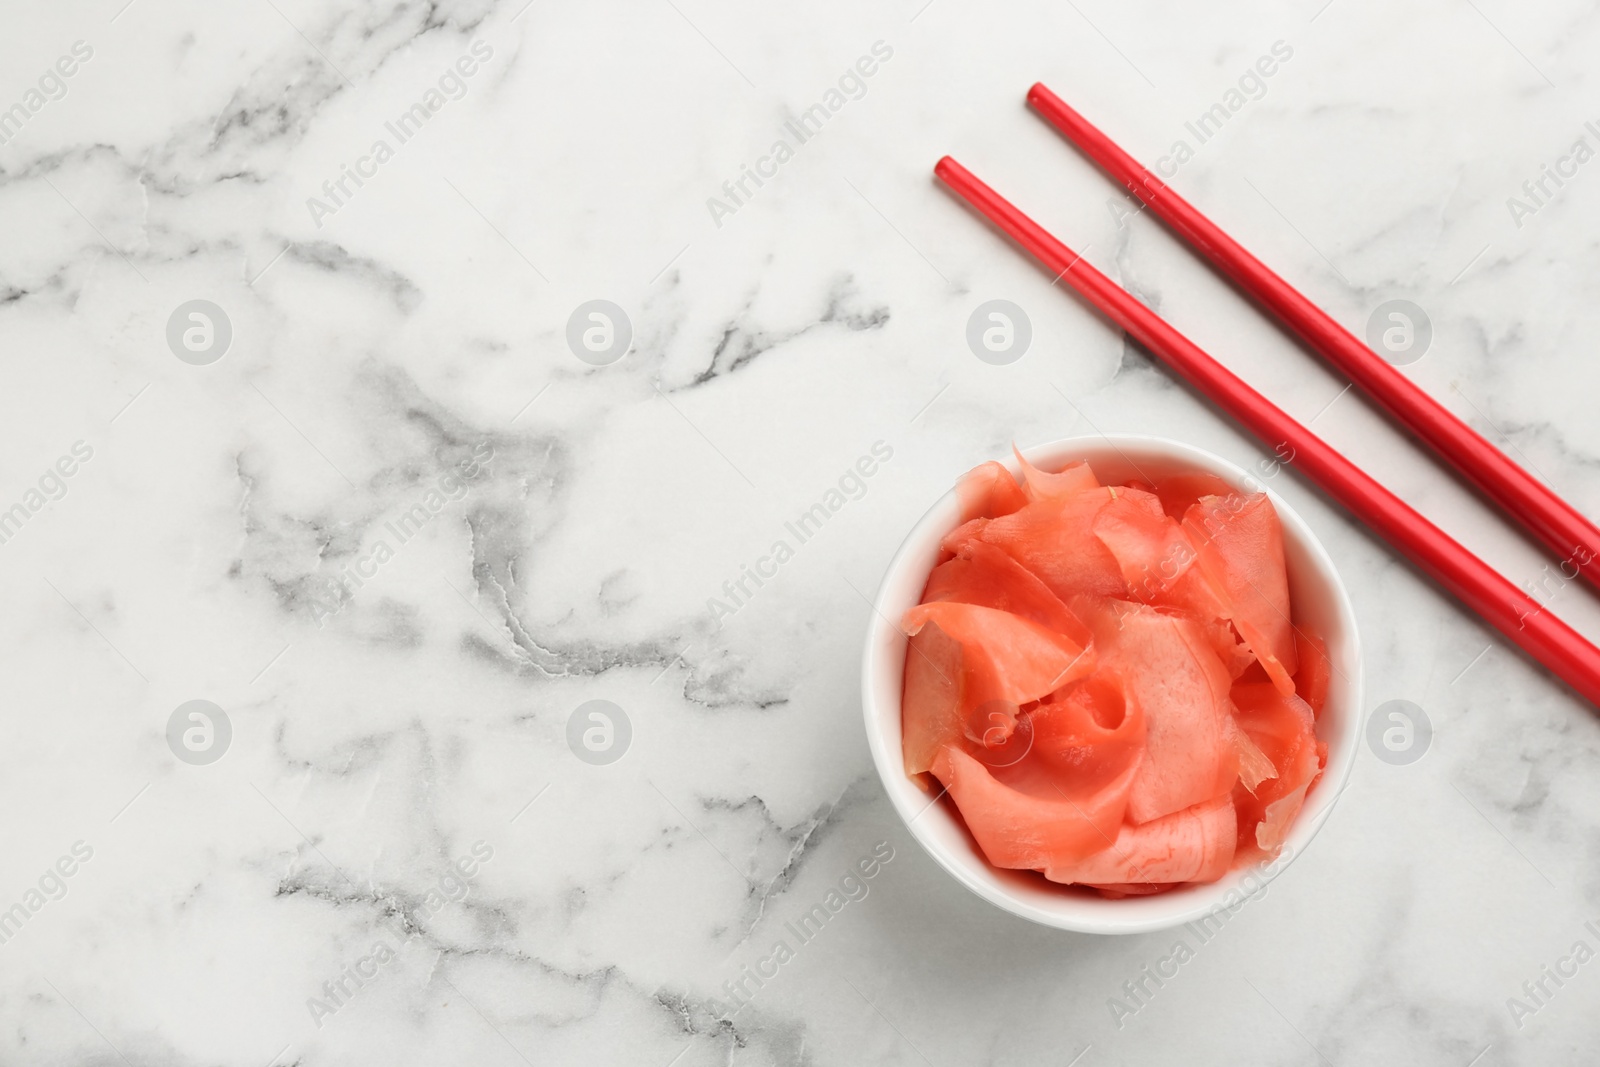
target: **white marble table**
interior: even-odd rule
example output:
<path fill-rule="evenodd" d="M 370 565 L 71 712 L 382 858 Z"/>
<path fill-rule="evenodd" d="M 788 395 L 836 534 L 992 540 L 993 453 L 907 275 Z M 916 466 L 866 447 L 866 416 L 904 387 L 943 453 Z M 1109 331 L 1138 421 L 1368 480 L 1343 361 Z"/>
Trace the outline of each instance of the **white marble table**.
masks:
<path fill-rule="evenodd" d="M 972 218 L 930 179 L 932 162 L 952 151 L 1246 377 L 1591 636 L 1600 633 L 1595 597 L 1548 578 L 1547 560 L 1238 298 L 1021 105 L 1040 78 L 1148 161 L 1188 145 L 1173 185 L 1355 330 L 1392 298 L 1425 308 L 1433 342 L 1405 372 L 1592 514 L 1600 513 L 1593 337 L 1600 326 L 1600 166 L 1572 148 L 1600 149 L 1599 19 L 1588 5 L 1298 3 L 977 5 L 948 0 L 754 7 L 701 0 L 572 3 L 97 0 L 11 11 L 0 44 L 1 513 L 4 871 L 0 894 L 0 1062 L 24 1064 L 993 1064 L 1548 1064 L 1592 1061 L 1600 968 L 1571 949 L 1600 946 L 1600 737 L 1593 714 L 1288 473 L 1274 483 L 1316 526 L 1349 582 L 1365 632 L 1369 706 L 1404 698 L 1424 708 L 1435 734 L 1422 760 L 1396 767 L 1363 750 L 1341 805 L 1306 855 L 1119 1021 L 1109 1004 L 1171 953 L 1176 934 L 1100 939 L 1031 927 L 965 893 L 917 848 L 884 800 L 865 748 L 856 677 L 869 594 L 904 530 L 958 472 L 1009 447 L 1092 432 L 1160 432 L 1253 464 L 1264 454 Z M 1019 362 L 991 366 L 967 349 L 967 318 L 991 298 L 1024 308 L 1033 340 Z M 573 354 L 568 319 L 596 299 L 623 309 L 631 337 L 580 315 L 594 348 L 630 342 L 619 360 Z M 623 709 L 611 724 L 571 716 L 593 699 Z M 1202 143 L 1190 125 L 1220 103 L 1228 117 Z M 829 516 L 798 538 L 787 527 L 821 502 Z M 1278 44 L 1271 77 L 1239 80 Z M 794 925 L 832 902 L 821 930 Z"/>

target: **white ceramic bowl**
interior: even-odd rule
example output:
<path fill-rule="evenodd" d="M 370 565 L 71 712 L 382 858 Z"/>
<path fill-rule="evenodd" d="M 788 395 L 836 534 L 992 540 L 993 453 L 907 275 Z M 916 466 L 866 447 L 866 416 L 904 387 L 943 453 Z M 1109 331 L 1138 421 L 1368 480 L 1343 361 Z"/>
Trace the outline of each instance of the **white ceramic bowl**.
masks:
<path fill-rule="evenodd" d="M 937 802 L 904 772 L 901 741 L 901 695 L 907 639 L 897 625 L 904 612 L 917 603 L 938 555 L 940 540 L 960 521 L 960 504 L 953 488 L 924 515 L 899 548 L 882 581 L 869 627 L 863 665 L 863 704 L 870 749 L 887 793 L 912 834 L 939 864 L 974 893 L 1009 912 L 1045 925 L 1089 933 L 1136 933 L 1173 927 L 1225 909 L 1232 910 L 1259 891 L 1305 848 L 1330 812 L 1352 769 L 1361 734 L 1361 659 L 1355 620 L 1348 594 L 1326 551 L 1300 516 L 1268 486 L 1225 459 L 1186 444 L 1142 434 L 1071 438 L 1027 450 L 1028 461 L 1048 471 L 1085 459 L 1106 485 L 1196 471 L 1210 472 L 1244 491 L 1267 491 L 1281 520 L 1295 621 L 1307 623 L 1325 638 L 1333 669 L 1330 690 L 1316 730 L 1329 749 L 1324 776 L 1309 793 L 1279 858 L 1271 863 L 1233 871 L 1217 883 L 1184 887 L 1160 894 L 1114 900 L 1052 883 L 1036 872 L 1004 870 L 990 866 L 966 830 L 948 796 Z"/>

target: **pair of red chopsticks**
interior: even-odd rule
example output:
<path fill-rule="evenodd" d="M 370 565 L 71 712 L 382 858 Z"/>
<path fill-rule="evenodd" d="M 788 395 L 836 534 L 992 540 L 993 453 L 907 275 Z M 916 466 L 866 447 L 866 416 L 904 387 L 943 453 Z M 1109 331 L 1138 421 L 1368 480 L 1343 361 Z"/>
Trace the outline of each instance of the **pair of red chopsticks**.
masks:
<path fill-rule="evenodd" d="M 940 160 L 934 171 L 948 186 L 1136 340 L 1278 454 L 1286 456 L 1315 483 L 1473 611 L 1596 706 L 1600 708 L 1600 651 L 1533 599 L 1204 352 L 1156 314 L 948 156 Z M 1037 83 L 1028 94 L 1029 102 L 1054 126 L 1245 291 L 1343 373 L 1411 433 L 1457 469 L 1492 502 L 1550 548 L 1564 564 L 1600 587 L 1600 529 L 1425 393 L 1227 235 L 1043 85 Z"/>

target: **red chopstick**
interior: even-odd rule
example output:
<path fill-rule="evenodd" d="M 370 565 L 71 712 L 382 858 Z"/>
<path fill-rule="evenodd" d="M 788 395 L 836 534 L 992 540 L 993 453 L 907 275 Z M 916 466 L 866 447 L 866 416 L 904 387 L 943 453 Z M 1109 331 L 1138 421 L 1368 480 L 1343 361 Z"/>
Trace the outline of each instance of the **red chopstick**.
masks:
<path fill-rule="evenodd" d="M 940 160 L 934 171 L 947 185 L 1135 339 L 1276 453 L 1293 457 L 1289 461 L 1361 521 L 1502 634 L 1559 677 L 1592 704 L 1600 708 L 1600 651 L 1518 588 L 1203 351 L 1157 315 L 948 156 Z"/>
<path fill-rule="evenodd" d="M 1151 209 L 1194 248 L 1389 413 L 1391 417 L 1469 480 L 1488 500 L 1546 544 L 1567 569 L 1582 573 L 1593 584 L 1600 587 L 1600 528 L 1412 382 L 1234 240 L 1042 84 L 1034 84 L 1027 99 L 1046 120 Z"/>

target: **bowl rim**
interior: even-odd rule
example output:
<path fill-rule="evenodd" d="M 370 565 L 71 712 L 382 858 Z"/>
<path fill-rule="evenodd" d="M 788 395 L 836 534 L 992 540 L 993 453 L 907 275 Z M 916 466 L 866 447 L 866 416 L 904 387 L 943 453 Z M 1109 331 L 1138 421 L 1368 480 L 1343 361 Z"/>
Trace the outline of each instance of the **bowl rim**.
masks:
<path fill-rule="evenodd" d="M 1277 858 L 1234 870 L 1217 882 L 1162 894 L 1118 900 L 1061 894 L 1057 907 L 1044 907 L 1003 886 L 984 857 L 957 853 L 936 837 L 922 817 L 939 804 L 905 775 L 896 722 L 892 746 L 884 726 L 891 713 L 881 706 L 883 693 L 893 692 L 893 719 L 899 719 L 905 638 L 898 630 L 898 616 L 909 604 L 889 604 L 909 567 L 960 522 L 959 479 L 914 524 L 889 561 L 873 599 L 862 663 L 863 716 L 870 750 L 882 784 L 903 824 L 927 854 L 969 891 L 1012 914 L 1052 928 L 1095 934 L 1140 933 L 1176 927 L 1235 907 L 1261 892 L 1298 857 L 1327 821 L 1349 781 L 1362 733 L 1363 677 L 1360 636 L 1348 589 L 1319 537 L 1299 513 L 1272 488 L 1234 462 L 1185 442 L 1150 434 L 1120 433 L 1083 435 L 1049 441 L 1021 451 L 1030 462 L 1050 470 L 1088 454 L 1113 450 L 1135 465 L 1124 449 L 1221 477 L 1235 487 L 1268 494 L 1284 529 L 1332 592 L 1345 653 L 1342 658 L 1345 698 L 1331 717 L 1326 707 L 1318 725 L 1329 722 L 1328 761 Z M 1000 461 L 1016 477 L 1022 472 L 1014 456 Z M 898 637 L 899 653 L 888 654 Z"/>

